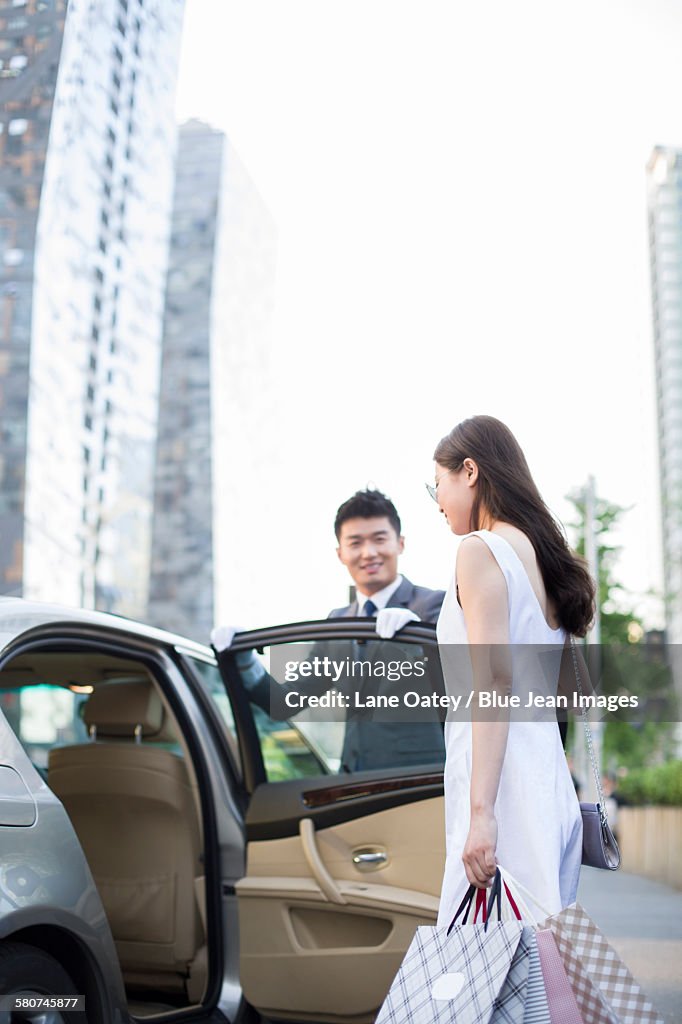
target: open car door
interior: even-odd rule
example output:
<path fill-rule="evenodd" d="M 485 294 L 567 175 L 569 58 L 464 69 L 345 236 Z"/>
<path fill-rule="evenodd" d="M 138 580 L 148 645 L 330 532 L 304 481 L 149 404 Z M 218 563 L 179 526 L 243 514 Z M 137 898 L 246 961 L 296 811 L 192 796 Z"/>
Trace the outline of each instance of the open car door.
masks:
<path fill-rule="evenodd" d="M 240 924 L 240 965 L 243 990 L 248 1001 L 269 1019 L 370 1024 L 384 998 L 417 925 L 435 923 L 444 865 L 443 710 L 425 709 L 430 694 L 443 689 L 433 625 L 411 623 L 389 642 L 377 639 L 374 620 L 341 618 L 278 627 L 238 634 L 231 648 L 219 655 L 220 668 L 233 705 L 244 769 L 246 796 L 247 869 L 237 888 Z M 300 704 L 324 694 L 328 707 L 311 709 Z M 371 707 L 381 697 L 391 707 Z"/>

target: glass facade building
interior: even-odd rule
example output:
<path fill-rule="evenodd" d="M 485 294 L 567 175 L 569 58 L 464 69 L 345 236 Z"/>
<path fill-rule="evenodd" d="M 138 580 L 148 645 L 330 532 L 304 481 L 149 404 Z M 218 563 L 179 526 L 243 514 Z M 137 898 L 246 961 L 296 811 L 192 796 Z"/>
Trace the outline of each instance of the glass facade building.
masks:
<path fill-rule="evenodd" d="M 247 540 L 256 536 L 259 511 L 247 494 L 254 479 L 265 479 L 270 410 L 268 375 L 270 349 L 269 330 L 274 297 L 276 234 L 270 214 L 226 136 L 195 119 L 180 127 L 164 325 L 158 440 L 156 456 L 153 545 L 148 621 L 205 642 L 218 615 L 234 614 L 242 625 L 256 612 L 252 605 L 258 598 Z M 235 609 L 216 606 L 220 594 L 231 593 Z"/>
<path fill-rule="evenodd" d="M 676 652 L 673 664 L 678 691 L 682 696 L 682 663 L 679 656 L 682 646 L 682 150 L 656 146 L 647 165 L 648 207 L 653 316 L 662 521 L 663 556 L 667 638 L 672 650 Z"/>
<path fill-rule="evenodd" d="M 0 6 L 0 230 L 3 316 L 0 331 L 1 438 L 0 443 L 0 592 L 95 607 L 141 617 L 147 602 L 160 351 L 176 137 L 174 98 L 182 20 L 182 0 L 101 0 L 96 5 L 74 0 L 31 0 Z"/>
<path fill-rule="evenodd" d="M 148 620 L 206 641 L 213 622 L 213 527 L 211 423 L 211 312 L 219 194 L 225 135 L 194 121 L 180 127 L 169 264 L 166 290 L 159 417 L 155 474 L 155 497 L 152 568 Z"/>
<path fill-rule="evenodd" d="M 24 518 L 29 390 L 29 362 L 31 343 L 33 278 L 37 225 L 56 83 L 66 16 L 66 0 L 21 6 L 5 3 L 0 6 L 0 441 L 0 592 L 18 595 L 23 593 Z"/>

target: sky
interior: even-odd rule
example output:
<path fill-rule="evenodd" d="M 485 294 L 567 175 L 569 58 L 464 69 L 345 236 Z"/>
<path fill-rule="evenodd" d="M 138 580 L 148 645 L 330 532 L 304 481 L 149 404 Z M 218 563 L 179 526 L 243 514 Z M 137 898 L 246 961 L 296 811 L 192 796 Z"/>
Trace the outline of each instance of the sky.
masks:
<path fill-rule="evenodd" d="M 477 413 L 496 415 L 514 430 L 547 503 L 565 523 L 572 517 L 564 496 L 595 475 L 598 494 L 630 509 L 615 540 L 623 546 L 617 575 L 634 594 L 649 626 L 661 624 L 660 602 L 642 595 L 662 588 L 645 169 L 654 144 L 682 145 L 682 7 L 672 0 L 574 0 L 570 3 L 492 0 L 484 4 L 370 0 L 248 0 L 187 0 L 177 106 L 179 120 L 197 116 L 225 132 L 277 224 L 278 250 L 268 389 L 271 411 L 259 436 L 248 438 L 268 467 L 244 482 L 244 500 L 253 503 L 252 525 L 229 536 L 229 517 L 221 524 L 235 552 L 229 579 L 219 573 L 218 618 L 245 626 L 321 616 L 345 601 L 348 580 L 335 555 L 332 525 L 336 507 L 351 493 L 371 482 L 393 497 L 402 516 L 406 541 L 402 570 L 419 584 L 446 588 L 453 571 L 457 543 L 423 487 L 432 477 L 435 443 L 461 419 Z"/>

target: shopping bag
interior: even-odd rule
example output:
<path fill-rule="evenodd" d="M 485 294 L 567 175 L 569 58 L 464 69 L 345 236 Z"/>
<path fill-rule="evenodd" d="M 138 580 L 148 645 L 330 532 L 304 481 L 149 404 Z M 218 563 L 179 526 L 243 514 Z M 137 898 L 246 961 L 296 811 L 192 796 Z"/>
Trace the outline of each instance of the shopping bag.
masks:
<path fill-rule="evenodd" d="M 530 955 L 534 937 L 532 929 L 524 928 L 521 934 L 520 940 L 511 962 L 510 967 L 499 994 L 494 1003 L 490 1024 L 524 1024 L 525 1007 L 527 992 Z"/>
<path fill-rule="evenodd" d="M 489 1024 L 495 1002 L 507 975 L 522 932 L 522 926 L 509 922 L 496 922 L 486 932 L 483 925 L 458 925 L 448 935 L 444 930 L 421 926 L 417 928 L 416 933 L 376 1020 L 376 1024 L 448 1024 L 455 1021 L 459 1024 Z"/>
<path fill-rule="evenodd" d="M 524 926 L 521 938 L 500 994 L 495 1002 L 490 1024 L 551 1024 L 534 928 Z"/>
<path fill-rule="evenodd" d="M 610 1009 L 598 987 L 593 982 L 571 944 L 559 930 L 553 932 L 557 945 L 560 954 L 579 1007 L 584 1024 L 619 1024 L 618 1019 Z"/>
<path fill-rule="evenodd" d="M 664 1024 L 662 1017 L 657 1013 L 624 963 L 580 905 L 575 904 L 548 919 L 546 923 L 553 933 L 576 994 L 593 1008 L 594 1004 L 580 979 L 579 974 L 573 972 L 573 964 L 576 958 L 588 977 L 591 989 L 596 989 L 611 1015 L 611 1023 L 614 1019 L 620 1024 Z M 584 1019 L 588 1023 L 589 1009 Z"/>
<path fill-rule="evenodd" d="M 529 969 L 524 1018 L 523 1024 L 551 1024 L 547 998 L 535 933 L 533 933 L 533 945 L 529 962 Z"/>
<path fill-rule="evenodd" d="M 548 929 L 537 929 L 536 938 L 546 993 L 551 1024 L 584 1024 L 579 1009 L 552 932 Z"/>
<path fill-rule="evenodd" d="M 549 915 L 540 928 L 551 930 L 584 1024 L 664 1024 L 663 1020 L 647 998 L 626 966 L 598 928 L 579 904 L 574 904 L 554 915 Z M 503 871 L 504 885 L 510 887 L 525 919 L 528 915 L 527 906 L 522 898 L 524 893 L 537 905 L 533 895 Z M 551 1015 L 552 993 L 548 992 L 548 1000 Z"/>
<path fill-rule="evenodd" d="M 484 922 L 466 924 L 474 895 L 472 886 L 447 930 L 421 926 L 417 930 L 394 981 L 376 1019 L 375 1024 L 484 1024 L 490 1024 L 497 999 L 500 995 L 519 945 L 524 929 L 520 921 L 491 921 L 492 892 Z M 465 907 L 466 911 L 462 924 L 457 919 Z M 523 1024 L 522 1018 L 512 1018 L 513 1024 Z"/>
<path fill-rule="evenodd" d="M 539 934 L 541 927 L 536 908 L 548 916 L 534 896 L 512 878 L 506 870 L 498 866 L 498 872 L 505 897 L 506 916 L 503 909 L 503 919 L 510 914 L 523 921 L 525 925 L 521 943 L 528 945 L 528 971 L 523 1006 L 522 1024 L 582 1024 L 582 1020 L 551 933 Z M 500 1002 L 512 981 L 513 964 L 500 997 Z M 500 1016 L 500 1024 L 507 1024 L 504 1016 Z M 545 955 L 544 974 L 541 948 Z M 557 990 L 557 979 L 561 982 L 561 988 Z M 494 1016 L 491 1024 L 499 1024 Z M 530 903 L 525 901 L 523 893 L 529 899 Z"/>

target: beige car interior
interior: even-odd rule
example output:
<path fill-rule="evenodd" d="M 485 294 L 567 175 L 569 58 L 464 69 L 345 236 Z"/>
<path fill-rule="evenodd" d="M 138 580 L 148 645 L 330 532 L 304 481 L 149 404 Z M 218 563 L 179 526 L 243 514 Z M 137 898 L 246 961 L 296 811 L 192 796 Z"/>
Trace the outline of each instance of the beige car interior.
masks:
<path fill-rule="evenodd" d="M 24 686 L 39 682 L 91 689 L 81 713 L 90 738 L 87 742 L 52 747 L 48 755 L 47 783 L 63 803 L 81 843 L 110 924 L 133 1012 L 144 1013 L 200 1002 L 206 985 L 207 963 L 201 817 L 197 782 L 176 721 L 149 671 L 140 663 L 99 653 L 40 653 L 23 655 L 2 672 L 2 685 Z"/>
<path fill-rule="evenodd" d="M 108 917 L 117 948 L 132 1014 L 145 1016 L 199 1002 L 207 982 L 207 962 L 201 817 L 196 779 L 179 727 L 154 678 L 142 663 L 104 653 L 65 652 L 24 654 L 0 673 L 0 687 L 6 689 L 44 683 L 89 691 L 82 713 L 89 740 L 53 746 L 48 753 L 48 783 L 64 805 L 82 845 Z M 371 1024 L 418 925 L 435 923 L 445 858 L 443 798 L 413 801 L 317 830 L 311 817 L 303 817 L 298 834 L 284 838 L 248 842 L 246 876 L 236 884 L 239 906 L 241 982 L 245 996 L 265 1017 L 329 1024 Z"/>
<path fill-rule="evenodd" d="M 445 858 L 444 813 L 442 796 L 398 806 L 316 831 L 312 819 L 302 818 L 298 836 L 248 843 L 247 876 L 236 884 L 240 913 L 241 981 L 246 996 L 265 1016 L 341 1024 L 371 1024 L 418 925 L 435 923 Z"/>

